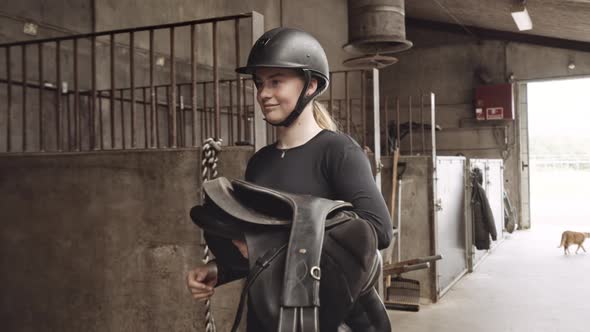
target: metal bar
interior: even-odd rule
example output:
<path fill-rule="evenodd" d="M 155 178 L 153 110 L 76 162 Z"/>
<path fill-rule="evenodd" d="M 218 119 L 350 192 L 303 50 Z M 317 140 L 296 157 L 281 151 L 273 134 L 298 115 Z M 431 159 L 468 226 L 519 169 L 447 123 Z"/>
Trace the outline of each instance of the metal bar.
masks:
<path fill-rule="evenodd" d="M 432 143 L 431 147 L 432 153 L 432 158 L 434 167 L 436 167 L 436 134 L 435 129 L 436 131 L 435 112 L 436 109 L 435 104 L 435 94 L 431 92 L 430 94 L 431 110 L 431 136 Z"/>
<path fill-rule="evenodd" d="M 236 141 L 242 141 L 242 129 L 243 121 L 242 123 L 243 118 L 242 113 L 242 97 L 240 92 L 242 83 L 241 78 L 239 73 L 236 73 L 236 93 L 237 101 L 236 99 L 237 107 L 237 137 Z M 235 49 L 236 53 L 235 54 L 235 64 L 236 68 L 240 66 L 240 49 L 239 26 L 239 21 L 237 18 L 234 23 L 234 27 Z"/>
<path fill-rule="evenodd" d="M 373 147 L 375 167 L 375 179 L 378 190 L 381 192 L 381 148 L 380 141 L 381 143 L 380 132 L 380 108 L 379 101 L 380 103 L 379 88 L 379 70 L 373 67 L 372 72 L 373 111 Z"/>
<path fill-rule="evenodd" d="M 80 103 L 79 86 L 79 82 L 78 54 L 78 39 L 74 39 L 74 52 L 73 56 L 74 74 L 73 81 L 74 87 L 74 125 L 75 129 L 74 132 L 76 144 L 76 148 L 79 152 L 81 149 L 81 124 Z"/>
<path fill-rule="evenodd" d="M 219 86 L 218 49 L 217 26 L 217 22 L 212 22 L 212 32 L 213 54 L 213 67 L 214 87 L 214 91 L 215 123 L 215 130 L 214 135 L 216 139 L 221 138 L 221 122 L 220 105 Z"/>
<path fill-rule="evenodd" d="M 61 152 L 61 84 L 62 86 L 61 79 L 61 42 L 57 40 L 56 47 L 56 88 L 57 86 L 56 93 L 56 124 L 57 150 Z"/>
<path fill-rule="evenodd" d="M 38 74 L 39 80 L 39 117 L 38 121 L 39 135 L 39 151 L 44 152 L 44 130 L 43 126 L 44 122 L 43 120 L 44 112 L 44 103 L 43 99 L 44 95 L 44 86 L 43 63 L 43 44 L 39 43 L 38 46 L 38 66 L 39 76 Z"/>
<path fill-rule="evenodd" d="M 349 85 L 348 72 L 345 72 L 345 90 L 346 110 L 346 133 L 350 135 L 351 129 L 350 119 L 351 113 L 350 106 Z"/>
<path fill-rule="evenodd" d="M 148 121 L 147 100 L 147 88 L 143 86 L 142 90 L 143 110 L 144 130 L 144 147 L 147 149 L 149 146 L 149 139 L 150 135 L 148 135 L 149 128 L 148 124 L 149 120 Z"/>
<path fill-rule="evenodd" d="M 240 121 L 243 123 L 244 129 L 244 133 L 243 131 L 245 141 L 250 142 L 251 137 L 250 132 L 250 124 L 248 121 L 247 95 L 246 93 L 247 87 L 246 82 L 242 79 L 241 78 L 242 88 L 242 101 L 243 105 L 242 110 L 242 117 Z"/>
<path fill-rule="evenodd" d="M 12 114 L 11 110 L 12 106 L 12 79 L 11 68 L 12 70 L 11 61 L 11 54 L 10 47 L 6 47 L 6 62 L 7 84 L 7 116 L 6 145 L 7 146 L 6 151 L 11 152 L 12 151 L 11 144 L 11 120 Z"/>
<path fill-rule="evenodd" d="M 66 114 L 66 135 L 67 147 L 67 151 L 71 151 L 72 147 L 71 140 L 71 114 L 70 99 L 71 99 L 69 94 L 65 94 Z"/>
<path fill-rule="evenodd" d="M 401 138 L 400 131 L 401 127 L 400 120 L 400 104 L 399 97 L 396 97 L 396 137 L 395 144 L 396 144 L 395 148 L 400 150 L 401 152 Z"/>
<path fill-rule="evenodd" d="M 88 38 L 106 36 L 113 34 L 124 34 L 132 32 L 137 32 L 149 30 L 153 30 L 168 29 L 174 27 L 179 27 L 192 25 L 205 24 L 216 22 L 228 21 L 247 18 L 260 13 L 254 12 L 250 12 L 250 13 L 212 18 L 187 21 L 176 23 L 156 25 L 114 30 L 104 31 L 92 33 L 80 34 L 69 36 L 53 38 L 41 39 L 30 41 L 24 41 L 0 44 L 0 47 L 6 47 L 19 46 L 25 44 L 32 44 L 70 40 L 76 38 Z"/>
<path fill-rule="evenodd" d="M 342 110 L 343 112 L 342 103 L 343 99 L 339 99 L 338 102 L 338 122 L 339 126 L 341 125 L 342 117 Z"/>
<path fill-rule="evenodd" d="M 205 131 L 204 133 L 205 137 L 209 138 L 209 125 L 207 107 L 207 101 L 208 101 L 206 88 L 207 84 L 205 82 L 203 85 L 203 120 L 205 128 L 204 127 Z"/>
<path fill-rule="evenodd" d="M 424 155 L 426 151 L 425 138 L 425 129 L 424 118 L 423 113 L 424 109 L 423 94 L 421 90 L 420 92 L 420 112 L 421 132 L 422 148 L 422 152 Z"/>
<path fill-rule="evenodd" d="M 329 88 L 329 111 L 331 116 L 334 116 L 333 109 L 334 96 L 333 95 L 333 87 L 334 83 L 333 79 L 333 75 L 331 72 L 329 75 L 329 83 L 330 81 Z"/>
<path fill-rule="evenodd" d="M 150 119 L 151 117 L 150 126 L 150 147 L 154 147 L 155 141 L 155 136 L 156 103 L 155 97 L 156 95 L 156 91 L 154 87 L 154 30 L 149 30 L 149 46 L 150 50 L 149 72 L 150 100 Z"/>
<path fill-rule="evenodd" d="M 178 104 L 179 102 L 180 116 L 180 124 L 179 128 L 180 136 L 180 140 L 179 145 L 185 147 L 186 147 L 186 120 L 184 103 L 184 99 L 182 94 L 182 90 L 181 86 L 178 86 L 179 99 Z"/>
<path fill-rule="evenodd" d="M 196 130 L 196 126 L 197 96 L 197 86 L 196 82 L 197 76 L 197 58 L 196 45 L 197 41 L 196 40 L 195 25 L 191 25 L 190 33 L 191 43 L 191 94 L 192 116 L 192 145 L 197 147 Z"/>
<path fill-rule="evenodd" d="M 389 98 L 390 97 L 386 96 L 384 102 L 384 112 L 385 138 L 385 145 L 386 151 L 385 155 L 390 155 L 390 151 L 389 130 L 389 123 L 388 108 L 388 104 Z"/>
<path fill-rule="evenodd" d="M 111 149 L 114 149 L 115 145 L 115 93 L 115 35 L 111 33 L 110 38 L 110 106 L 110 137 Z"/>
<path fill-rule="evenodd" d="M 98 106 L 98 118 L 99 124 L 100 142 L 100 150 L 104 150 L 104 136 L 103 125 L 102 98 L 102 94 L 97 95 L 99 99 Z"/>
<path fill-rule="evenodd" d="M 24 83 L 22 89 L 22 125 L 21 123 L 22 131 L 22 151 L 25 152 L 27 148 L 27 129 L 26 125 L 27 119 L 26 115 L 27 109 L 26 104 L 27 98 L 26 93 L 27 95 L 27 87 Z M 27 81 L 26 49 L 26 45 L 22 45 L 22 79 L 23 83 Z"/>
<path fill-rule="evenodd" d="M 170 96 L 167 95 L 168 101 L 170 102 L 169 107 L 169 141 L 168 146 L 173 148 L 177 147 L 177 131 L 176 108 L 176 101 L 177 95 L 176 78 L 175 55 L 175 31 L 173 26 L 170 30 L 170 62 L 171 66 L 170 71 L 170 86 L 167 92 Z"/>
<path fill-rule="evenodd" d="M 125 124 L 124 105 L 124 98 L 123 100 L 124 94 L 124 89 L 120 89 L 120 107 L 121 127 L 122 145 L 122 149 L 126 149 L 126 137 Z"/>
<path fill-rule="evenodd" d="M 89 125 L 90 132 L 89 147 L 90 150 L 96 149 L 96 92 L 96 41 L 94 36 L 91 40 L 91 96 L 90 104 Z"/>
<path fill-rule="evenodd" d="M 362 123 L 361 121 L 362 127 L 362 144 L 363 148 L 367 146 L 367 135 L 366 116 L 367 118 L 366 109 L 366 71 L 361 72 L 361 109 Z"/>
<path fill-rule="evenodd" d="M 251 94 L 253 103 L 254 127 L 254 152 L 259 150 L 266 145 L 267 140 L 266 133 L 264 129 L 266 126 L 260 106 L 256 101 L 256 96 L 257 92 L 256 89 L 253 89 Z M 252 11 L 252 44 L 254 44 L 264 32 L 264 17 L 260 14 Z"/>
<path fill-rule="evenodd" d="M 130 44 L 129 48 L 130 64 L 130 81 L 131 105 L 130 103 L 131 109 L 131 117 L 130 121 L 131 127 L 131 148 L 136 148 L 135 119 L 136 108 L 135 87 L 135 55 L 134 57 L 135 51 L 135 38 L 134 32 L 130 32 Z"/>
<path fill-rule="evenodd" d="M 410 94 L 408 102 L 408 114 L 409 122 L 408 120 L 409 129 L 410 149 L 410 155 L 413 155 L 413 127 L 412 108 L 412 97 Z"/>
<path fill-rule="evenodd" d="M 228 140 L 227 145 L 233 145 L 234 140 L 233 139 L 233 128 L 234 130 L 233 121 L 233 88 L 231 80 L 229 83 L 229 104 L 228 113 L 229 111 L 228 118 Z"/>
<path fill-rule="evenodd" d="M 156 145 L 159 149 L 161 147 L 160 138 L 160 120 L 158 106 L 157 102 L 158 92 L 158 88 L 156 88 L 155 91 L 155 100 L 156 104 L 155 113 L 155 121 Z M 167 90 L 167 87 L 162 87 Z"/>
<path fill-rule="evenodd" d="M 205 110 L 204 106 L 206 102 L 206 97 L 205 88 L 202 89 L 202 94 L 203 106 L 200 111 L 199 114 L 200 137 L 202 142 L 204 141 L 205 133 L 205 121 L 204 110 Z"/>

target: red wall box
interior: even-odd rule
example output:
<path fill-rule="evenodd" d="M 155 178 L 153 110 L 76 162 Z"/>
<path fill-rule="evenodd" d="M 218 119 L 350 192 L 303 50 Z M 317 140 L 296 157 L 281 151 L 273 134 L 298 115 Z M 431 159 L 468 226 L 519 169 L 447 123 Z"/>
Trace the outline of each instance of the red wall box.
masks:
<path fill-rule="evenodd" d="M 513 84 L 499 84 L 497 85 L 489 85 L 477 87 L 475 91 L 475 114 L 477 120 L 514 120 L 514 105 Z"/>

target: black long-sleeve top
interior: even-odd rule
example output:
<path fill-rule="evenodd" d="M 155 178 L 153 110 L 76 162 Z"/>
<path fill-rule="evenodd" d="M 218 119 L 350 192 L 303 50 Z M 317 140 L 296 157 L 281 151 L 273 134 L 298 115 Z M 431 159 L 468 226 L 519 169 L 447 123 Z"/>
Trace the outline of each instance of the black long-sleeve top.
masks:
<path fill-rule="evenodd" d="M 376 231 L 379 249 L 387 248 L 392 238 L 393 228 L 385 202 L 375 183 L 369 162 L 361 147 L 348 135 L 327 130 L 323 130 L 305 144 L 291 149 L 283 150 L 277 148 L 276 143 L 266 146 L 252 156 L 247 166 L 245 179 L 259 185 L 283 191 L 300 194 L 306 194 L 336 200 L 342 200 L 352 203 L 354 212 L 373 226 Z M 247 276 L 248 270 L 248 262 L 229 241 L 205 234 L 207 242 L 214 252 L 223 248 L 225 252 L 222 265 L 218 260 L 218 285 Z"/>

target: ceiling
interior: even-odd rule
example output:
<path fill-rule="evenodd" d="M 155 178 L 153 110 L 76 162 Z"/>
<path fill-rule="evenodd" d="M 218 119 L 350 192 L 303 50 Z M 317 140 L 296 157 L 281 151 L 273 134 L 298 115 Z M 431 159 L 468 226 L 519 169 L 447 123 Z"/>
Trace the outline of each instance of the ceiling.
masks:
<path fill-rule="evenodd" d="M 405 6 L 406 17 L 410 19 L 416 19 L 423 22 L 432 22 L 454 24 L 460 27 L 459 23 L 464 26 L 471 27 L 508 32 L 512 35 L 523 34 L 527 37 L 537 36 L 584 42 L 590 43 L 590 0 L 526 0 L 526 7 L 533 23 L 533 30 L 519 32 L 512 18 L 510 11 L 512 5 L 521 2 L 517 0 L 405 0 Z"/>

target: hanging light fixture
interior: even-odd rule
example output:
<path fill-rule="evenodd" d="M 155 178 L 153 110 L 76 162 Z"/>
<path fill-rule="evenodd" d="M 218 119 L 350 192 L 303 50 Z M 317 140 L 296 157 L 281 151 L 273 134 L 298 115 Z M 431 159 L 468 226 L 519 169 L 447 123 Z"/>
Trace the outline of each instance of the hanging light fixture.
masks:
<path fill-rule="evenodd" d="M 517 26 L 520 31 L 531 30 L 533 26 L 532 21 L 526 8 L 526 0 L 522 0 L 517 4 L 513 6 L 511 10 L 511 14 Z"/>

